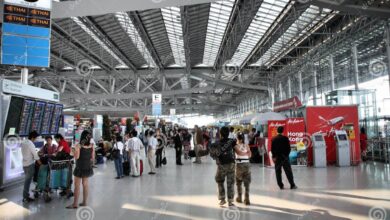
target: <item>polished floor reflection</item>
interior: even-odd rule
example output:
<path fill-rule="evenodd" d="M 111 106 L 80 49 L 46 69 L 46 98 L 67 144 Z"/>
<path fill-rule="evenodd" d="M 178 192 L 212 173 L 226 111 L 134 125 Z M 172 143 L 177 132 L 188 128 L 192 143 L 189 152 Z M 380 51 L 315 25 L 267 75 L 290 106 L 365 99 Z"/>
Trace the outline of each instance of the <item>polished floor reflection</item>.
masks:
<path fill-rule="evenodd" d="M 76 210 L 68 210 L 64 207 L 72 201 L 55 195 L 50 203 L 46 203 L 41 199 L 28 205 L 23 205 L 21 195 L 22 187 L 17 187 L 0 193 L 0 219 L 92 219 L 103 220 L 126 219 L 149 220 L 164 219 L 168 220 L 201 219 L 207 220 L 216 219 L 230 220 L 287 219 L 301 220 L 306 219 L 371 219 L 390 219 L 390 169 L 388 165 L 368 163 L 356 167 L 344 168 L 330 167 L 326 169 L 318 169 L 302 167 L 294 168 L 295 179 L 299 189 L 295 191 L 288 190 L 280 191 L 277 186 L 273 169 L 252 165 L 251 206 L 245 206 L 238 203 L 236 208 L 219 207 L 216 194 L 216 185 L 214 179 L 216 166 L 213 160 L 207 159 L 200 165 L 185 161 L 184 166 L 175 166 L 173 157 L 174 152 L 171 148 L 167 153 L 168 165 L 158 170 L 158 174 L 154 176 L 148 176 L 149 167 L 145 162 L 145 174 L 140 178 L 127 177 L 120 180 L 114 179 L 115 175 L 113 163 L 101 165 L 95 170 L 95 174 L 90 180 L 90 192 L 89 207 Z M 284 179 L 286 185 L 288 180 Z"/>

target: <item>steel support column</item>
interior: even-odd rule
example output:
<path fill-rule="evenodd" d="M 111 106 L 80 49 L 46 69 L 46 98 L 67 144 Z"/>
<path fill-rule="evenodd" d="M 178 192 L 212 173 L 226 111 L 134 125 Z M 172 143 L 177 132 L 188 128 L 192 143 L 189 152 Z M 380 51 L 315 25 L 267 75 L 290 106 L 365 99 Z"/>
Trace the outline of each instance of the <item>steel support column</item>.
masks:
<path fill-rule="evenodd" d="M 22 68 L 21 73 L 21 83 L 23 84 L 28 85 L 28 68 Z"/>
<path fill-rule="evenodd" d="M 303 85 L 301 84 L 303 84 L 302 80 L 303 82 L 302 77 L 302 72 L 300 71 L 298 72 L 298 76 L 299 92 L 299 97 L 302 103 L 303 101 Z"/>
<path fill-rule="evenodd" d="M 279 101 L 282 101 L 283 99 L 283 91 L 282 82 L 279 82 Z"/>
<path fill-rule="evenodd" d="M 385 41 L 386 43 L 387 59 L 387 69 L 389 80 L 389 92 L 390 90 L 390 26 L 387 24 L 386 23 L 385 29 L 386 33 L 386 37 Z"/>
<path fill-rule="evenodd" d="M 352 49 L 353 66 L 354 72 L 354 80 L 355 90 L 358 90 L 359 88 L 359 71 L 358 66 L 357 49 L 357 45 L 355 44 L 353 44 Z"/>
<path fill-rule="evenodd" d="M 291 82 L 291 78 L 289 75 L 288 80 L 288 97 L 286 98 L 291 98 L 292 96 L 292 87 Z"/>
<path fill-rule="evenodd" d="M 313 105 L 316 106 L 317 104 L 317 97 L 318 89 L 317 74 L 317 70 L 315 66 L 313 66 L 313 78 L 314 84 L 313 88 L 314 86 L 313 93 Z"/>
<path fill-rule="evenodd" d="M 335 82 L 334 67 L 334 58 L 332 54 L 329 57 L 330 74 L 331 80 L 331 91 L 334 91 L 336 89 L 335 86 Z"/>

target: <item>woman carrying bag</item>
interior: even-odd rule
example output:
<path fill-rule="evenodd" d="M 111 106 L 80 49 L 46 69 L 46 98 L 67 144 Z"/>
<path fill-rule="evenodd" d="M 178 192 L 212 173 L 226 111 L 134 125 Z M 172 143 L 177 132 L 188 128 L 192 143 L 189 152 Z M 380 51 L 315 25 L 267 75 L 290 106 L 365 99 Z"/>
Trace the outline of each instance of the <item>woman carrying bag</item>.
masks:
<path fill-rule="evenodd" d="M 122 138 L 121 136 L 117 136 L 115 141 L 114 141 L 112 153 L 113 159 L 114 159 L 115 169 L 117 173 L 117 177 L 114 179 L 119 179 L 123 177 L 124 177 L 123 170 L 123 166 L 122 162 L 123 158 L 123 153 L 124 145 L 122 142 Z"/>

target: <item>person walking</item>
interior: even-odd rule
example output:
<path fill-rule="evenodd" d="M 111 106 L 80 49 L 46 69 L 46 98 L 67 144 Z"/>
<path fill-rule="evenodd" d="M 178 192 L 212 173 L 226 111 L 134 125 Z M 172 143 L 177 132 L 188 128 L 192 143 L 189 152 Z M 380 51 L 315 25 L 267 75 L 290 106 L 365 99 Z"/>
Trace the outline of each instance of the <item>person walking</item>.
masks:
<path fill-rule="evenodd" d="M 122 165 L 123 157 L 123 153 L 124 145 L 122 141 L 122 138 L 119 134 L 117 137 L 116 135 L 113 145 L 113 156 L 114 160 L 115 168 L 117 175 L 116 179 L 120 179 L 120 178 L 124 177 L 123 168 L 123 163 Z"/>
<path fill-rule="evenodd" d="M 222 127 L 220 132 L 221 134 L 221 140 L 212 145 L 210 149 L 210 154 L 212 158 L 216 160 L 217 168 L 216 174 L 215 176 L 215 180 L 218 186 L 218 198 L 220 201 L 219 205 L 223 205 L 226 204 L 226 196 L 224 183 L 226 179 L 227 184 L 227 188 L 228 206 L 234 206 L 234 193 L 235 171 L 235 157 L 234 153 L 236 142 L 235 144 L 235 140 L 229 138 L 229 127 Z"/>
<path fill-rule="evenodd" d="M 245 205 L 250 205 L 250 201 L 249 196 L 251 179 L 250 162 L 249 160 L 251 156 L 251 151 L 249 145 L 245 143 L 244 144 L 245 140 L 244 134 L 241 133 L 237 134 L 237 142 L 235 147 L 236 157 L 236 183 L 238 196 L 237 196 L 236 200 L 238 203 L 242 203 L 242 195 L 243 193 L 242 188 L 242 184 L 244 184 L 245 192 L 245 197 L 244 201 Z"/>
<path fill-rule="evenodd" d="M 128 142 L 128 145 L 130 153 L 131 169 L 131 173 L 132 177 L 139 177 L 141 173 L 140 170 L 140 164 L 141 156 L 141 152 L 144 151 L 144 146 L 142 142 L 138 137 L 138 133 L 135 129 L 131 131 L 131 137 Z"/>
<path fill-rule="evenodd" d="M 285 189 L 284 188 L 284 185 L 282 181 L 282 167 L 284 171 L 290 184 L 290 188 L 293 189 L 297 189 L 297 187 L 294 181 L 291 165 L 289 159 L 289 155 L 291 150 L 290 143 L 288 137 L 284 136 L 283 134 L 284 128 L 281 126 L 277 128 L 278 135 L 273 138 L 271 146 L 272 158 L 275 164 L 275 168 L 277 183 L 281 190 Z"/>
<path fill-rule="evenodd" d="M 367 159 L 367 139 L 366 130 L 363 126 L 360 131 L 360 138 L 361 154 L 362 160 L 364 163 Z"/>
<path fill-rule="evenodd" d="M 195 131 L 193 142 L 194 140 L 194 149 L 196 157 L 196 161 L 195 159 L 194 163 L 201 164 L 201 158 L 199 154 L 199 153 L 203 148 L 203 133 L 201 129 L 200 129 L 196 124 L 194 129 Z"/>
<path fill-rule="evenodd" d="M 183 148 L 181 138 L 181 129 L 179 129 L 175 130 L 175 132 L 174 141 L 176 153 L 176 165 L 183 165 L 181 161 L 182 149 Z"/>
<path fill-rule="evenodd" d="M 156 170 L 154 162 L 154 158 L 158 143 L 157 144 L 157 140 L 154 136 L 154 132 L 153 131 L 149 131 L 148 144 L 148 153 L 147 155 L 150 168 L 150 172 L 148 174 L 152 175 L 156 174 Z"/>
<path fill-rule="evenodd" d="M 21 143 L 23 170 L 25 174 L 23 193 L 23 202 L 26 203 L 34 201 L 34 199 L 30 197 L 30 188 L 31 182 L 34 176 L 35 170 L 35 160 L 40 165 L 41 163 L 33 142 L 36 140 L 39 135 L 36 131 L 33 131 L 29 133 L 28 138 Z"/>
<path fill-rule="evenodd" d="M 82 132 L 80 139 L 80 143 L 76 145 L 74 155 L 76 162 L 76 166 L 73 173 L 75 182 L 74 189 L 74 200 L 72 204 L 66 207 L 68 209 L 74 209 L 78 208 L 78 205 L 83 206 L 87 206 L 87 202 L 89 189 L 89 183 L 88 178 L 94 175 L 93 168 L 93 163 L 95 155 L 95 151 L 92 144 L 90 142 L 92 135 L 90 132 L 86 130 Z M 78 203 L 80 191 L 80 185 L 81 181 L 83 186 L 83 202 L 79 204 Z"/>

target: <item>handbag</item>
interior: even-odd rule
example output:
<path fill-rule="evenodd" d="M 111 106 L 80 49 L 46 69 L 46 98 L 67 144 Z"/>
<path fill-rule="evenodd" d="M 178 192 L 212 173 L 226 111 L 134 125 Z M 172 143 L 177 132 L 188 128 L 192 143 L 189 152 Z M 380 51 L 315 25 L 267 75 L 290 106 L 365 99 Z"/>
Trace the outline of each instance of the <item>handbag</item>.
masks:
<path fill-rule="evenodd" d="M 112 153 L 113 158 L 115 159 L 119 159 L 120 155 L 120 151 L 117 147 L 117 143 L 116 146 L 115 144 L 116 148 L 113 148 Z"/>
<path fill-rule="evenodd" d="M 165 154 L 165 149 L 164 152 L 164 156 L 161 162 L 164 166 L 165 165 L 167 164 L 167 160 Z"/>

